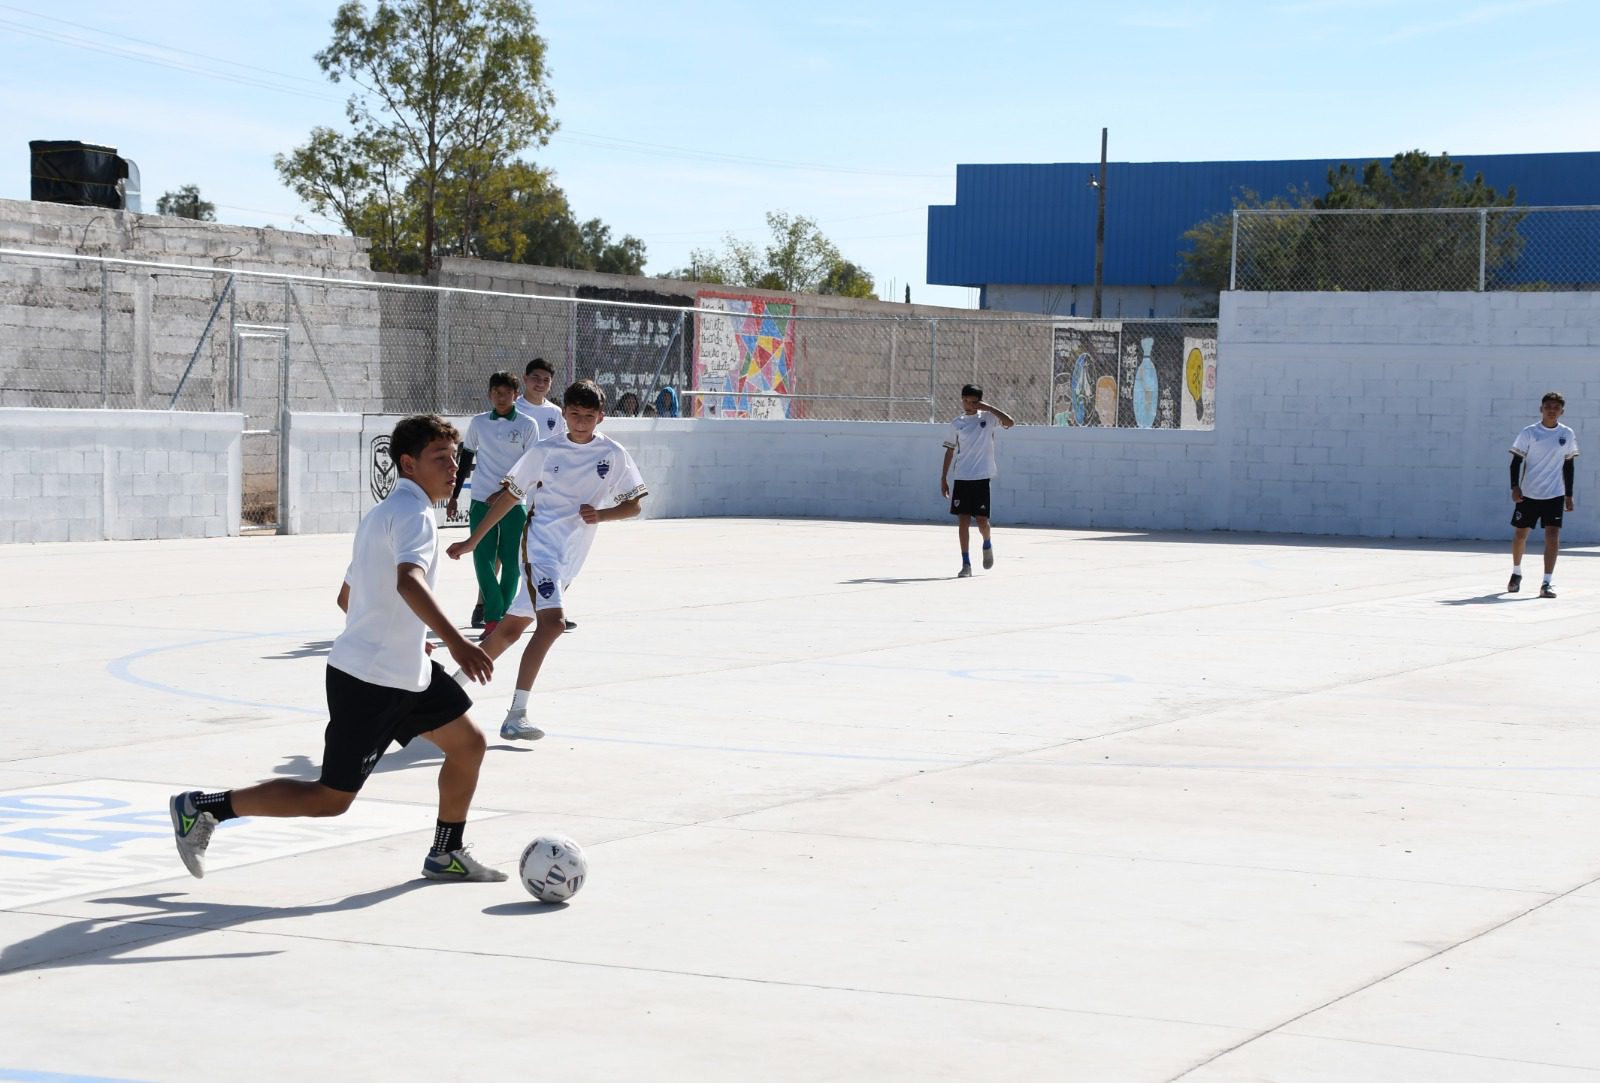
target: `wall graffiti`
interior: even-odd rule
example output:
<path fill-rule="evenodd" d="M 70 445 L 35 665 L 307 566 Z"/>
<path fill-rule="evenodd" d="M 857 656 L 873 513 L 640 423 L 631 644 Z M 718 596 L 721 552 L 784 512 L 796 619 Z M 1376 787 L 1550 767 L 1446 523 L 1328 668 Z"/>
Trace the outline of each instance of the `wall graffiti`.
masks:
<path fill-rule="evenodd" d="M 702 312 L 697 315 L 694 354 L 694 391 L 726 394 L 703 394 L 693 397 L 692 417 L 787 418 L 800 416 L 802 411 L 791 411 L 788 399 L 751 396 L 749 392 L 795 393 L 795 303 L 790 299 L 775 299 L 701 291 L 696 298 Z"/>
<path fill-rule="evenodd" d="M 1216 367 L 1216 334 L 1197 333 L 1196 327 L 1172 322 L 1118 321 L 1079 321 L 1057 324 L 1053 330 L 1051 366 L 1051 416 L 1055 425 L 1094 427 L 1213 429 Z"/>

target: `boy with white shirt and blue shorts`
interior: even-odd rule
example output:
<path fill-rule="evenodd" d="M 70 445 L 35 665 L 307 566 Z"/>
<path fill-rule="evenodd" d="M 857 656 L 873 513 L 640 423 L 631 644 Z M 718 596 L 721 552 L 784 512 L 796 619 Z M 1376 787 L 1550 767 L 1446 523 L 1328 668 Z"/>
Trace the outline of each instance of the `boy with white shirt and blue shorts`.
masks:
<path fill-rule="evenodd" d="M 950 513 L 958 517 L 958 537 L 963 563 L 957 577 L 969 577 L 973 574 L 969 553 L 970 521 L 976 520 L 983 542 L 982 559 L 985 569 L 992 568 L 994 561 L 990 523 L 990 481 L 997 472 L 993 438 L 998 428 L 1011 428 L 1015 421 L 1002 410 L 983 401 L 981 388 L 970 384 L 961 388 L 962 412 L 954 418 L 946 441 L 941 480 L 941 494 L 951 500 Z M 950 477 L 954 463 L 954 479 Z"/>
<path fill-rule="evenodd" d="M 1579 453 L 1575 431 L 1558 421 L 1564 412 L 1564 397 L 1553 390 L 1543 396 L 1540 407 L 1541 421 L 1523 428 L 1511 446 L 1510 479 L 1514 513 L 1510 524 L 1515 528 L 1512 546 L 1513 568 L 1506 592 L 1519 592 L 1522 578 L 1521 564 L 1530 530 L 1543 524 L 1545 537 L 1541 598 L 1554 598 L 1553 573 L 1559 547 L 1559 534 L 1565 511 L 1574 511 L 1575 460 Z"/>
<path fill-rule="evenodd" d="M 422 415 L 401 420 L 391 435 L 390 454 L 401 477 L 392 492 L 364 516 L 355 535 L 352 558 L 338 601 L 347 614 L 346 626 L 329 651 L 325 690 L 329 712 L 321 774 L 318 782 L 278 779 L 238 789 L 213 792 L 189 791 L 172 796 L 169 805 L 178 853 L 192 875 L 202 877 L 209 840 L 218 823 L 237 817 L 331 817 L 346 812 L 388 746 L 424 735 L 445 754 L 439 774 L 438 816 L 433 844 L 423 862 L 422 875 L 431 880 L 490 882 L 506 880 L 506 874 L 476 861 L 462 839 L 486 746 L 482 734 L 466 715 L 471 702 L 462 685 L 428 657 L 427 632 L 431 629 L 470 678 L 485 683 L 492 675 L 492 661 L 481 648 L 468 642 L 446 617 L 433 591 L 439 563 L 438 530 L 432 504 L 447 497 L 456 479 L 458 430 L 435 415 Z"/>
<path fill-rule="evenodd" d="M 562 395 L 566 434 L 530 447 L 502 481 L 502 491 L 493 498 L 489 512 L 467 540 L 449 546 L 447 553 L 453 560 L 473 551 L 498 521 L 518 503 L 531 498 L 532 506 L 525 532 L 523 582 L 505 618 L 482 645 L 491 658 L 499 657 L 531 623 L 536 628 L 522 655 L 513 702 L 499 732 L 503 739 L 537 740 L 544 732 L 527 719 L 527 700 L 546 654 L 565 629 L 564 596 L 585 561 L 599 523 L 636 517 L 647 489 L 628 451 L 596 428 L 604 416 L 605 395 L 591 380 L 579 380 Z"/>

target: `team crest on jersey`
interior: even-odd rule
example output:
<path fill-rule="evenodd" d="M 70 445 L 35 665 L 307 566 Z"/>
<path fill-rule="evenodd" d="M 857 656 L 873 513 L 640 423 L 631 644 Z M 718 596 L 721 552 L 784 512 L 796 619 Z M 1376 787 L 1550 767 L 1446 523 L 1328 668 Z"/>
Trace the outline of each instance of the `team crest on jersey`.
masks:
<path fill-rule="evenodd" d="M 546 420 L 546 424 L 548 429 L 553 430 L 555 426 L 555 417 L 548 417 Z"/>
<path fill-rule="evenodd" d="M 545 599 L 549 599 L 553 595 L 555 588 L 554 582 L 548 578 L 541 578 L 536 588 L 540 596 Z"/>
<path fill-rule="evenodd" d="M 980 428 L 986 427 L 986 419 L 980 419 L 979 424 Z"/>
<path fill-rule="evenodd" d="M 596 463 L 596 468 L 598 476 L 603 479 L 610 473 L 611 465 L 608 459 L 603 459 Z"/>
<path fill-rule="evenodd" d="M 1558 444 L 1564 446 L 1567 441 L 1565 437 L 1560 437 L 1558 440 Z"/>

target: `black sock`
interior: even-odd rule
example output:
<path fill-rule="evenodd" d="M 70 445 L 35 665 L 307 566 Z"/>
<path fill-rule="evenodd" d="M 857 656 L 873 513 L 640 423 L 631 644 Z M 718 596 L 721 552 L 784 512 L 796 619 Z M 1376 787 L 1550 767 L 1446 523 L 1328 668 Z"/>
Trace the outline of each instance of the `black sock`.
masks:
<path fill-rule="evenodd" d="M 438 854 L 451 852 L 461 849 L 463 844 L 465 821 L 449 823 L 442 821 L 436 821 L 436 833 L 431 853 Z"/>
<path fill-rule="evenodd" d="M 231 790 L 212 793 L 202 793 L 194 798 L 195 805 L 201 811 L 208 812 L 219 822 L 235 818 L 239 815 L 234 810 L 232 805 Z"/>

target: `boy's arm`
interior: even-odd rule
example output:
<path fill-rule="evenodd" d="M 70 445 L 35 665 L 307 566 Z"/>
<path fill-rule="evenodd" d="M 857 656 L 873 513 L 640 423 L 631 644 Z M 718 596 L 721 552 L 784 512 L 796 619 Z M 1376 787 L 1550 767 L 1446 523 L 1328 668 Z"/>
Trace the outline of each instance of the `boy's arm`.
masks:
<path fill-rule="evenodd" d="M 597 510 L 591 505 L 585 504 L 580 506 L 579 513 L 584 522 L 592 525 L 603 522 L 618 521 L 638 516 L 642 510 L 641 505 L 644 494 L 620 501 L 612 507 L 602 510 Z"/>
<path fill-rule="evenodd" d="M 1509 471 L 1512 497 L 1514 502 L 1519 502 L 1523 499 L 1520 487 L 1520 481 L 1523 465 L 1523 457 L 1517 451 L 1512 450 Z"/>
<path fill-rule="evenodd" d="M 949 497 L 949 487 L 947 478 L 948 472 L 955 453 L 955 449 L 946 444 L 941 472 L 941 492 L 943 496 Z"/>
<path fill-rule="evenodd" d="M 415 564 L 403 563 L 397 566 L 396 590 L 412 611 L 427 627 L 437 635 L 465 674 L 473 680 L 485 684 L 492 676 L 492 660 L 478 645 L 469 643 L 453 625 L 442 609 L 428 584 L 423 568 Z"/>
<path fill-rule="evenodd" d="M 348 608 L 350 593 L 350 585 L 348 581 L 342 583 L 337 599 L 337 605 L 343 611 L 348 613 Z"/>
<path fill-rule="evenodd" d="M 1565 502 L 1565 510 L 1570 511 L 1574 510 L 1575 456 L 1569 456 L 1563 462 L 1563 475 Z"/>
<path fill-rule="evenodd" d="M 488 512 L 466 540 L 454 543 L 447 547 L 446 553 L 452 559 L 458 559 L 462 556 L 473 551 L 483 538 L 509 511 L 518 501 L 510 495 L 502 482 L 502 488 L 491 497 L 487 503 L 489 508 Z"/>
<path fill-rule="evenodd" d="M 460 459 L 457 478 L 447 506 L 447 515 L 452 518 L 456 516 L 458 499 L 466 481 L 470 475 L 475 461 L 475 454 L 471 449 L 463 448 L 459 452 Z"/>
<path fill-rule="evenodd" d="M 994 414 L 1001 422 L 1003 428 L 1008 428 L 1013 427 L 1015 423 L 1013 418 L 1003 410 L 985 401 L 980 401 L 978 408 Z"/>

